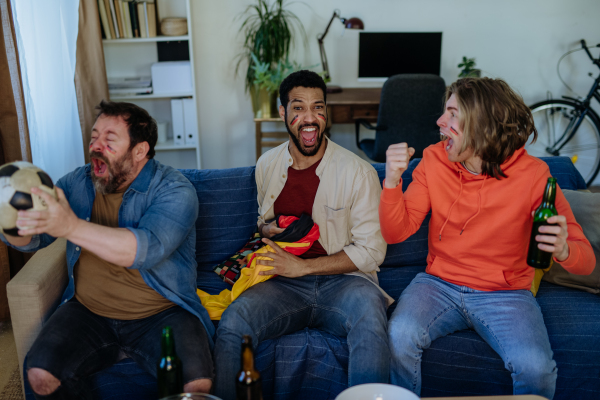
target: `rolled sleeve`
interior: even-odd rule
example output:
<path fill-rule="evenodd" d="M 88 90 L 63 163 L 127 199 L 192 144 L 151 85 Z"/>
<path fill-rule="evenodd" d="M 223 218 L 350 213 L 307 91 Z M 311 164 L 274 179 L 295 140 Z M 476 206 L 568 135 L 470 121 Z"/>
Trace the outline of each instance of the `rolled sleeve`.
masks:
<path fill-rule="evenodd" d="M 151 206 L 146 210 L 137 227 L 127 227 L 135 236 L 137 243 L 136 255 L 131 268 L 136 269 L 149 269 L 166 259 L 179 248 L 189 235 L 190 231 L 195 228 L 195 224 L 198 214 L 198 198 L 191 184 L 186 185 L 182 182 L 174 182 L 161 188 L 154 196 Z"/>
<path fill-rule="evenodd" d="M 381 187 L 375 170 L 366 172 L 358 181 L 354 191 L 350 217 L 351 244 L 347 245 L 343 249 L 358 269 L 363 272 L 367 273 L 379 271 L 379 266 L 383 263 L 387 249 L 387 245 L 382 236 L 379 221 L 378 209 L 381 191 Z"/>

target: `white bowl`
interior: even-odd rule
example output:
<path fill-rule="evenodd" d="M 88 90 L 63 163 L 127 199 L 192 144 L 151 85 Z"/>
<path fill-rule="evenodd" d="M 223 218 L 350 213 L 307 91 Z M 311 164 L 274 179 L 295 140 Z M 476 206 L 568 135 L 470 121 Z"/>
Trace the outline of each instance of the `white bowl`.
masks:
<path fill-rule="evenodd" d="M 351 387 L 345 390 L 338 395 L 334 400 L 419 400 L 419 397 L 409 390 L 393 385 L 387 384 L 375 383 L 373 384 L 363 384 Z"/>

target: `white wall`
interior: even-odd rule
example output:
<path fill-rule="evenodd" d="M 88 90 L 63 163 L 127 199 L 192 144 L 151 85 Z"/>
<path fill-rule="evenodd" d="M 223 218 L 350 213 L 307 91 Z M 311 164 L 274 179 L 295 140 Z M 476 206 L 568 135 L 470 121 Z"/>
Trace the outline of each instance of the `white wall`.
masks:
<path fill-rule="evenodd" d="M 527 105 L 545 99 L 549 89 L 555 97 L 571 94 L 560 82 L 556 72 L 557 61 L 566 51 L 578 47 L 579 40 L 585 38 L 590 45 L 600 43 L 600 0 L 369 0 L 304 0 L 305 5 L 297 2 L 290 7 L 300 18 L 307 32 L 308 44 L 305 48 L 300 41 L 296 47 L 293 59 L 307 66 L 320 63 L 316 36 L 323 31 L 335 8 L 339 8 L 343 17 L 360 17 L 368 31 L 443 31 L 441 74 L 447 84 L 455 80 L 459 72 L 457 65 L 463 56 L 476 57 L 478 66 L 485 76 L 502 78 L 520 92 Z M 244 92 L 243 75 L 234 76 L 235 58 L 241 48 L 241 38 L 238 34 L 240 20 L 233 21 L 253 0 L 192 0 L 193 35 L 202 159 L 202 168 L 222 168 L 255 165 L 255 133 L 250 98 Z M 346 87 L 377 86 L 382 84 L 357 83 L 358 55 L 358 31 L 344 31 L 341 22 L 334 22 L 325 43 L 333 83 Z M 593 82 L 587 72 L 599 72 L 580 51 L 561 63 L 561 73 L 578 94 L 585 95 Z M 337 125 L 332 130 L 333 140 L 359 154 L 354 142 L 354 125 Z"/>

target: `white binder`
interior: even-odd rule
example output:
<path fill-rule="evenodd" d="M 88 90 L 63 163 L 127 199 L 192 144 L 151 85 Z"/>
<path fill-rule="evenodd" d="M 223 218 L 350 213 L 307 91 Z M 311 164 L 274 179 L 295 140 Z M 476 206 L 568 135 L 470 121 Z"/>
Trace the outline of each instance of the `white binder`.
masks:
<path fill-rule="evenodd" d="M 185 144 L 184 112 L 183 103 L 183 99 L 172 99 L 171 102 L 172 122 L 173 134 L 174 145 L 181 146 Z"/>
<path fill-rule="evenodd" d="M 185 145 L 196 145 L 198 142 L 198 127 L 197 123 L 195 102 L 193 98 L 183 99 L 183 112 L 184 118 L 185 140 Z"/>

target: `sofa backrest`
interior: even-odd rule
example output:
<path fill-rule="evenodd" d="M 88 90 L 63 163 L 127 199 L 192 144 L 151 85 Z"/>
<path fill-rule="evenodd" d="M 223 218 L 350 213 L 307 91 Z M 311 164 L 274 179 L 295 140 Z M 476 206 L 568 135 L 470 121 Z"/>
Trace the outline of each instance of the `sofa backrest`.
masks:
<path fill-rule="evenodd" d="M 196 253 L 199 270 L 210 270 L 240 249 L 250 238 L 255 231 L 258 214 L 257 193 L 255 180 L 254 167 L 212 170 L 199 170 L 189 169 L 181 171 L 191 182 L 196 189 L 199 201 L 199 214 L 196 224 Z M 399 244 L 389 245 L 382 268 L 426 264 L 429 215 L 418 231 L 405 241 Z M 560 188 L 574 190 L 586 188 L 584 180 L 567 157 L 541 158 L 548 163 L 552 175 L 557 178 Z M 409 167 L 403 176 L 403 191 L 412 181 L 412 173 L 420 159 L 410 161 Z M 373 164 L 382 183 L 385 175 L 385 164 Z"/>

